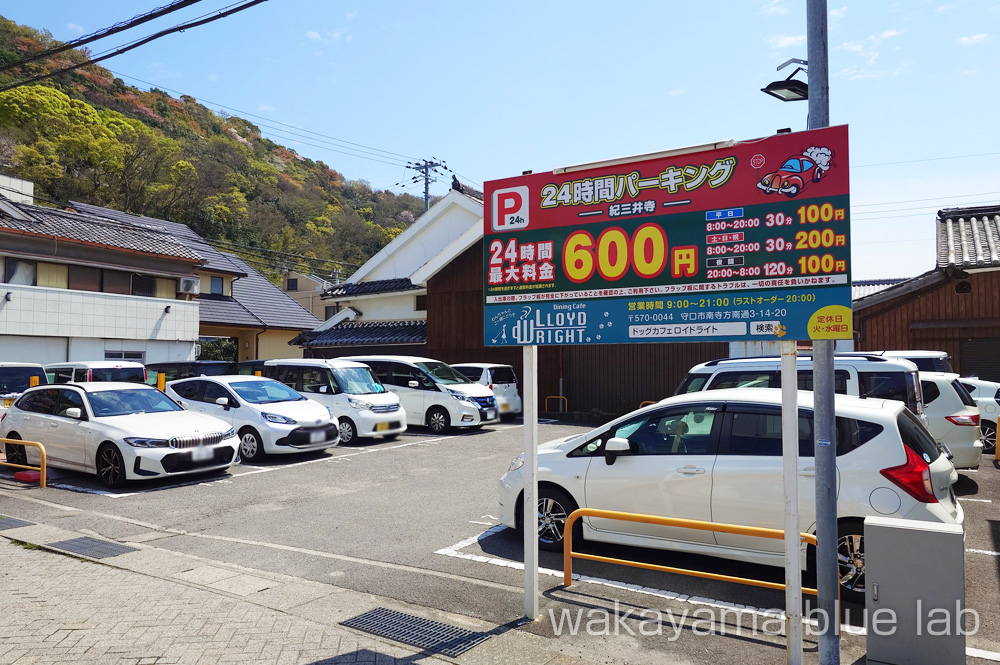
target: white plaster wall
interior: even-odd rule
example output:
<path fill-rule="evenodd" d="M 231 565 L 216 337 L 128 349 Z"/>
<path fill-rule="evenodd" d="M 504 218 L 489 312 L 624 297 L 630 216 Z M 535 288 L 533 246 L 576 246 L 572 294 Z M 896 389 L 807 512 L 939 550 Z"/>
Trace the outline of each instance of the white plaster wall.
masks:
<path fill-rule="evenodd" d="M 359 320 L 366 321 L 404 320 L 412 319 L 417 320 L 426 320 L 426 311 L 415 312 L 415 295 L 409 294 L 394 296 L 385 295 L 368 299 L 359 299 L 347 304 L 360 311 L 362 315 Z"/>
<path fill-rule="evenodd" d="M 6 284 L 0 284 L 0 335 L 20 335 L 36 337 L 95 338 L 131 340 L 184 341 L 193 344 L 198 340 L 199 316 L 197 302 L 25 286 Z M 11 300 L 5 300 L 5 293 L 10 293 Z M 168 305 L 171 309 L 170 314 L 164 311 Z"/>

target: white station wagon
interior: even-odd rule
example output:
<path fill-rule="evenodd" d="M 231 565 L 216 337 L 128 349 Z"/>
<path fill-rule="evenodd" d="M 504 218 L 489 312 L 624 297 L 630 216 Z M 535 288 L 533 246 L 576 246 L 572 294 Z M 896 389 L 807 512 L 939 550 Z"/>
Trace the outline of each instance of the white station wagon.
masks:
<path fill-rule="evenodd" d="M 41 442 L 45 447 L 49 466 L 97 474 L 106 487 L 119 488 L 128 480 L 138 480 L 206 471 L 225 470 L 236 458 L 238 439 L 230 424 L 207 415 L 187 412 L 156 388 L 133 383 L 86 382 L 35 387 L 26 391 L 0 419 L 0 437 Z M 38 465 L 39 453 L 35 447 L 6 444 L 8 462 Z"/>
<path fill-rule="evenodd" d="M 539 547 L 549 550 L 562 550 L 565 519 L 578 507 L 783 529 L 784 509 L 780 390 L 742 388 L 699 392 L 673 397 L 619 418 L 593 431 L 544 443 L 538 449 L 538 495 Z M 864 599 L 864 517 L 881 515 L 951 524 L 963 523 L 963 511 L 951 489 L 957 473 L 918 419 L 901 401 L 836 396 L 839 558 L 843 596 Z M 682 551 L 775 566 L 784 565 L 783 542 L 755 537 L 584 517 L 581 530 L 585 539 L 625 545 Z M 799 390 L 799 486 L 801 531 L 815 533 L 813 393 Z M 500 481 L 500 522 L 520 529 L 523 496 L 522 456 L 516 458 Z M 808 549 L 802 548 L 802 565 L 812 560 Z"/>

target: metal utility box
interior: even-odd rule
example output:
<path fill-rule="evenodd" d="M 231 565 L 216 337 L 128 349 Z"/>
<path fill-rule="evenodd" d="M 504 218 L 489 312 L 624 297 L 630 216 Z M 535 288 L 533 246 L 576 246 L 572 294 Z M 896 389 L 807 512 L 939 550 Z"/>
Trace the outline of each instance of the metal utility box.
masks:
<path fill-rule="evenodd" d="M 966 632 L 976 626 L 966 626 L 964 568 L 964 533 L 961 526 L 883 517 L 867 517 L 864 529 L 864 560 L 866 584 L 867 634 L 867 664 L 872 665 L 960 665 L 966 662 Z"/>

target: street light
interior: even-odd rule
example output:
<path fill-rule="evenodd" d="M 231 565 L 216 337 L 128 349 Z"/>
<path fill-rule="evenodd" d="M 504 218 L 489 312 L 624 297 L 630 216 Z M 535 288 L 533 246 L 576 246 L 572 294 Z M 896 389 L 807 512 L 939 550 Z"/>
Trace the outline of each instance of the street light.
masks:
<path fill-rule="evenodd" d="M 760 90 L 783 101 L 798 101 L 808 99 L 808 83 L 793 78 L 798 72 L 802 71 L 808 74 L 807 70 L 802 67 L 797 67 L 786 79 L 770 83 L 765 87 Z M 793 58 L 780 65 L 777 69 L 778 71 L 791 64 L 807 65 L 807 61 L 795 58 Z"/>

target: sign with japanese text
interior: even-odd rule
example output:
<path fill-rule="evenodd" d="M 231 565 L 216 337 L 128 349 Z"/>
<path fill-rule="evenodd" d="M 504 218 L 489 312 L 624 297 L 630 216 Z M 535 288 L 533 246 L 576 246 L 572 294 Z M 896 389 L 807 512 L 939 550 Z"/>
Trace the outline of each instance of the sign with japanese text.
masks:
<path fill-rule="evenodd" d="M 571 172 L 530 174 L 485 183 L 485 344 L 489 346 L 695 341 L 762 341 L 783 339 L 850 339 L 853 333 L 851 308 L 848 134 L 846 125 L 735 143 L 732 147 L 609 165 Z"/>

